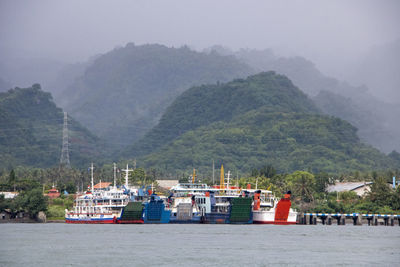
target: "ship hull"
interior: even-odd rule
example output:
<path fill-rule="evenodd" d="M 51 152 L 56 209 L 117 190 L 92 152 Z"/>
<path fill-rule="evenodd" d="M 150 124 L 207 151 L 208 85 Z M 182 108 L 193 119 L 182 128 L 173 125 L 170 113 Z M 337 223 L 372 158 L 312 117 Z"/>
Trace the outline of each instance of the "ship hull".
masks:
<path fill-rule="evenodd" d="M 289 212 L 289 214 L 287 220 L 276 220 L 275 217 L 275 211 L 273 210 L 271 211 L 253 211 L 253 223 L 256 224 L 270 224 L 285 225 L 296 224 L 297 214 L 296 212 Z"/>

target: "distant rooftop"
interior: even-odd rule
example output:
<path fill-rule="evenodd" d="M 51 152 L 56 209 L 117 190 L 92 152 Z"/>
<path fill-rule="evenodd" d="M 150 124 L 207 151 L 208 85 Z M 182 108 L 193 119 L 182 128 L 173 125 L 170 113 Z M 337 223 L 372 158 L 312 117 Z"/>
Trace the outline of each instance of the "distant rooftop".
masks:
<path fill-rule="evenodd" d="M 174 186 L 178 184 L 179 182 L 179 180 L 156 180 L 157 184 L 161 187 L 167 189 L 169 189 Z"/>
<path fill-rule="evenodd" d="M 102 182 L 100 183 L 99 183 L 95 185 L 94 184 L 94 189 L 101 189 L 109 187 L 111 184 L 111 182 Z"/>
<path fill-rule="evenodd" d="M 335 185 L 329 185 L 327 188 L 327 192 L 338 192 L 353 191 L 362 187 L 371 185 L 373 183 L 371 182 L 344 182 L 340 183 L 336 183 Z"/>

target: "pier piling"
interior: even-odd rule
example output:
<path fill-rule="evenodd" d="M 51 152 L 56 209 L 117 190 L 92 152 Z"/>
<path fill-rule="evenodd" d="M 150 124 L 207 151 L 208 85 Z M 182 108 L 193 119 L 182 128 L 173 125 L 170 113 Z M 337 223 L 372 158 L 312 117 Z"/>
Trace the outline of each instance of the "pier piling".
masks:
<path fill-rule="evenodd" d="M 359 216 L 354 216 L 352 217 L 353 221 L 353 225 L 357 225 L 358 217 Z"/>
<path fill-rule="evenodd" d="M 306 223 L 304 224 L 312 224 L 312 220 L 311 222 L 312 217 L 312 215 L 311 217 L 308 213 L 306 216 Z"/>
<path fill-rule="evenodd" d="M 332 219 L 331 215 L 328 215 L 327 222 L 328 225 L 332 225 Z"/>
<path fill-rule="evenodd" d="M 363 220 L 362 215 L 360 212 L 357 217 L 358 217 L 357 225 L 362 225 L 363 224 Z"/>

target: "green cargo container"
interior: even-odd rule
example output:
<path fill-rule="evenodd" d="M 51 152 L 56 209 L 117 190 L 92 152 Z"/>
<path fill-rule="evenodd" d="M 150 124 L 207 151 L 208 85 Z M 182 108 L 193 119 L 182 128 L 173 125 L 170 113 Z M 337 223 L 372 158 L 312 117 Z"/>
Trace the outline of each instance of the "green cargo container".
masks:
<path fill-rule="evenodd" d="M 241 197 L 239 198 L 233 198 L 231 201 L 230 217 L 229 218 L 230 223 L 252 223 L 252 198 L 248 197 Z"/>
<path fill-rule="evenodd" d="M 127 206 L 124 207 L 124 210 L 120 220 L 123 221 L 138 221 L 143 219 L 143 210 L 144 208 L 142 202 L 129 202 Z"/>

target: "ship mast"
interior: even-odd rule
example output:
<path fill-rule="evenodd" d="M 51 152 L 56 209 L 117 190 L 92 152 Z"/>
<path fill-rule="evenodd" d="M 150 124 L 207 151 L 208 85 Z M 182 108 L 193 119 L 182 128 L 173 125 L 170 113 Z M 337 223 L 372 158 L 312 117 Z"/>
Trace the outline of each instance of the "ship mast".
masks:
<path fill-rule="evenodd" d="M 227 178 L 227 189 L 229 189 L 230 177 L 230 171 L 228 171 Z"/>
<path fill-rule="evenodd" d="M 94 170 L 93 163 L 91 163 L 91 168 L 90 166 L 91 174 L 91 191 L 93 195 L 94 187 L 93 170 Z"/>
<path fill-rule="evenodd" d="M 193 169 L 192 182 L 192 184 L 194 184 L 196 175 L 195 169 Z"/>
<path fill-rule="evenodd" d="M 127 169 L 123 169 L 121 170 L 125 172 L 125 187 L 128 188 L 128 182 L 129 172 L 133 171 L 131 168 L 130 170 L 127 163 L 126 168 Z"/>
<path fill-rule="evenodd" d="M 116 163 L 113 163 L 114 177 L 114 188 L 116 188 Z"/>
<path fill-rule="evenodd" d="M 222 163 L 221 167 L 220 176 L 220 189 L 224 189 L 224 168 Z"/>

